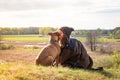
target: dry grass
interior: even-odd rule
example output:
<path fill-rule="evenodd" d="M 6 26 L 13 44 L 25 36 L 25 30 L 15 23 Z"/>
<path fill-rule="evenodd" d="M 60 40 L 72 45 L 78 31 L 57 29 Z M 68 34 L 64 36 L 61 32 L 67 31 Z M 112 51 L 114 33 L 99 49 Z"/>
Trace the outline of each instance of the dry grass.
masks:
<path fill-rule="evenodd" d="M 60 66 L 58 67 L 51 67 L 35 66 L 34 64 L 35 58 L 40 50 L 40 48 L 35 49 L 33 48 L 24 48 L 22 47 L 26 44 L 20 45 L 18 45 L 14 44 L 15 48 L 16 49 L 6 50 L 0 50 L 0 80 L 119 80 L 120 78 L 120 72 L 119 70 L 120 68 L 105 68 L 105 70 L 103 71 L 92 71 L 80 69 L 74 69 L 64 68 Z M 102 66 L 99 61 L 100 60 L 104 62 L 111 56 L 109 55 L 103 54 L 99 54 L 94 52 L 90 52 L 90 51 L 91 50 L 87 49 L 88 52 L 93 59 L 95 63 L 94 67 Z M 42 46 L 44 46 L 43 44 Z"/>
<path fill-rule="evenodd" d="M 23 62 L 29 64 L 33 64 L 35 60 L 35 58 L 40 50 L 41 49 L 19 49 L 15 50 L 17 49 L 14 49 L 10 50 L 0 50 L 0 60 L 7 62 Z"/>
<path fill-rule="evenodd" d="M 107 69 L 104 71 L 91 71 L 87 70 L 77 69 L 64 68 L 59 66 L 60 67 L 48 67 L 38 66 L 32 65 L 28 65 L 21 63 L 0 63 L 0 80 L 89 80 L 87 79 L 92 80 L 119 80 L 120 76 L 119 75 L 120 72 L 117 68 L 116 70 L 112 69 Z"/>

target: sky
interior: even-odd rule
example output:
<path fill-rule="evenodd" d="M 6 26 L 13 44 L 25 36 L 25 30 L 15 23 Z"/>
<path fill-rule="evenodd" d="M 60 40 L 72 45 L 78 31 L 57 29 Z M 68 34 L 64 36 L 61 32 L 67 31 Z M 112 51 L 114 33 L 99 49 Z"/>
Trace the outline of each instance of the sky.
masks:
<path fill-rule="evenodd" d="M 120 0 L 0 0 L 0 27 L 31 27 L 29 26 L 38 27 L 53 27 L 57 28 L 63 26 L 67 26 L 72 27 L 75 29 L 95 29 L 99 28 L 104 29 L 113 29 L 120 26 Z"/>

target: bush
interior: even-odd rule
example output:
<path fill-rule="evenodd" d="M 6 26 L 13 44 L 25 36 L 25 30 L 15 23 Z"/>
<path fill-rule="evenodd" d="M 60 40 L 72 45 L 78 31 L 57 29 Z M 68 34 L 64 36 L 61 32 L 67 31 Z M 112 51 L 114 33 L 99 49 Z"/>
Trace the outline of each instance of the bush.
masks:
<path fill-rule="evenodd" d="M 113 52 L 112 58 L 114 65 L 114 67 L 120 67 L 120 52 L 116 50 L 114 51 Z"/>
<path fill-rule="evenodd" d="M 105 68 L 112 68 L 113 64 L 114 64 L 111 58 L 112 57 L 101 57 L 100 59 L 96 60 L 94 66 L 97 67 L 101 66 Z"/>
<path fill-rule="evenodd" d="M 120 68 L 120 52 L 115 50 L 114 52 L 113 50 L 113 55 L 106 57 L 108 56 L 102 57 L 96 60 L 94 65 L 95 67 L 100 66 L 102 66 L 106 68 Z"/>
<path fill-rule="evenodd" d="M 111 45 L 101 45 L 100 50 L 101 53 L 104 54 L 112 54 L 113 53 L 113 49 Z"/>
<path fill-rule="evenodd" d="M 2 50 L 13 49 L 15 47 L 13 45 L 7 44 L 0 44 L 0 50 Z"/>
<path fill-rule="evenodd" d="M 39 49 L 39 47 L 38 46 L 34 46 L 31 48 L 35 49 Z"/>

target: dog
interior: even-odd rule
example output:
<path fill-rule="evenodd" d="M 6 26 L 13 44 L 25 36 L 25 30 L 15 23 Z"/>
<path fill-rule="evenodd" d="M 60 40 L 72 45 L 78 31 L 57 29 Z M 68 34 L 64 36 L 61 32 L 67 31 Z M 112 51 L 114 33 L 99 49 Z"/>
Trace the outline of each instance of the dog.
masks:
<path fill-rule="evenodd" d="M 60 57 L 60 64 L 65 67 L 66 66 L 73 68 L 80 68 L 94 70 L 101 70 L 104 68 L 100 67 L 96 69 L 94 69 L 92 68 L 93 64 L 93 60 L 92 59 L 88 54 L 85 48 L 81 42 L 79 40 L 70 38 L 70 36 L 72 32 L 73 30 L 74 32 L 74 29 L 66 26 L 64 27 L 62 27 L 57 30 L 58 34 L 59 32 L 60 38 L 59 36 L 60 40 L 60 44 L 62 49 L 61 48 L 61 53 L 59 59 Z"/>
<path fill-rule="evenodd" d="M 54 65 L 54 62 L 56 62 L 56 66 L 58 66 L 59 60 L 59 58 L 58 58 L 61 51 L 60 46 L 58 40 L 59 42 L 59 34 L 55 32 L 56 33 L 48 33 L 48 34 L 50 37 L 50 44 L 49 44 L 46 46 L 41 50 L 36 58 L 36 65 L 50 66 Z"/>

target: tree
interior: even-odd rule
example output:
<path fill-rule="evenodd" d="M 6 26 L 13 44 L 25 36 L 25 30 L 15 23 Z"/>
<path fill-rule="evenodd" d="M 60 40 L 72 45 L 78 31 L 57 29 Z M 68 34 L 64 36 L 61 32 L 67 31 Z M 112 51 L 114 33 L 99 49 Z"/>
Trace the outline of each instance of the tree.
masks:
<path fill-rule="evenodd" d="M 43 28 L 39 28 L 39 34 L 43 35 L 47 35 L 48 33 L 49 32 L 54 31 L 54 28 L 50 27 L 41 27 Z"/>
<path fill-rule="evenodd" d="M 96 44 L 97 36 L 97 32 L 95 31 L 90 31 L 87 36 L 87 41 L 90 46 L 91 50 L 91 51 L 95 51 L 96 49 Z"/>
<path fill-rule="evenodd" d="M 2 35 L 2 28 L 0 28 L 0 45 L 1 47 Z"/>
<path fill-rule="evenodd" d="M 120 39 L 120 27 L 116 27 L 113 31 L 114 32 L 112 32 L 115 39 Z"/>

